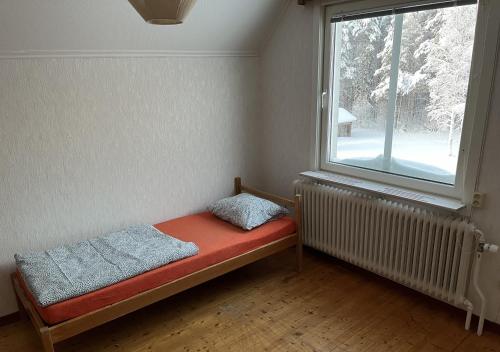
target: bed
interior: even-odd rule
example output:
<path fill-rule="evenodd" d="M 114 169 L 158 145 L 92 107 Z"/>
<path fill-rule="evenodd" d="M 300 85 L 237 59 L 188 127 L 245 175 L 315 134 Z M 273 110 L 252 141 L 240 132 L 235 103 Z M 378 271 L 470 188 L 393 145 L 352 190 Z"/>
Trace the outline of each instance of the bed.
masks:
<path fill-rule="evenodd" d="M 173 295 L 231 271 L 291 247 L 296 247 L 297 268 L 300 272 L 302 261 L 302 243 L 300 237 L 301 220 L 300 196 L 296 195 L 293 201 L 250 188 L 241 184 L 241 180 L 238 176 L 234 182 L 236 195 L 242 192 L 250 193 L 290 208 L 294 208 L 295 219 L 286 216 L 269 222 L 250 231 L 243 230 L 222 220 L 207 212 L 182 217 L 154 225 L 156 229 L 182 240 L 196 243 L 199 248 L 199 254 L 169 264 L 95 291 L 44 307 L 38 305 L 19 272 L 12 273 L 12 280 L 18 303 L 21 316 L 29 317 L 41 339 L 44 351 L 54 351 L 54 344 Z"/>

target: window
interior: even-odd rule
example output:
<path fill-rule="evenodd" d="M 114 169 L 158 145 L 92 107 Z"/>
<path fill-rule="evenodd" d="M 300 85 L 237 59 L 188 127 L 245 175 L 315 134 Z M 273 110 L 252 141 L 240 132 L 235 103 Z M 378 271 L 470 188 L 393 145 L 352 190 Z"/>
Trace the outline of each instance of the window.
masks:
<path fill-rule="evenodd" d="M 337 5 L 326 7 L 323 66 L 324 70 L 322 104 L 323 105 L 321 163 L 323 169 L 433 192 L 456 196 L 463 179 L 464 155 L 471 132 L 462 128 L 467 115 L 466 110 L 478 7 L 475 1 L 449 1 L 408 7 L 397 7 L 369 12 L 340 12 Z"/>

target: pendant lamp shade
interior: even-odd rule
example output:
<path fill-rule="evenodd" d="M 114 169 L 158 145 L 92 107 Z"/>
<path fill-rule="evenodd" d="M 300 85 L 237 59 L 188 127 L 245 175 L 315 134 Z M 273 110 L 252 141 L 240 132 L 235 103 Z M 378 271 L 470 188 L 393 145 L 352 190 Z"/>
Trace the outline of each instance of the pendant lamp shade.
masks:
<path fill-rule="evenodd" d="M 196 2 L 196 0 L 128 0 L 136 10 L 148 23 L 161 25 L 178 24 L 182 23 L 189 12 Z"/>

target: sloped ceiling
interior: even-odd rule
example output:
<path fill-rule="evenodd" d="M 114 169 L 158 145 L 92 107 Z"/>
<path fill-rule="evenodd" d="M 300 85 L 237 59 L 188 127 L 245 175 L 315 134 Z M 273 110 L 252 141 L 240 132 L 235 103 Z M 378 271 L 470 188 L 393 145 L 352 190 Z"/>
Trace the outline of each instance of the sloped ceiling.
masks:
<path fill-rule="evenodd" d="M 72 53 L 155 52 L 253 54 L 257 53 L 261 45 L 288 2 L 287 0 L 199 0 L 183 24 L 175 26 L 156 26 L 145 23 L 127 0 L 2 0 L 0 4 L 0 56 L 8 56 L 58 53 L 63 55 Z"/>

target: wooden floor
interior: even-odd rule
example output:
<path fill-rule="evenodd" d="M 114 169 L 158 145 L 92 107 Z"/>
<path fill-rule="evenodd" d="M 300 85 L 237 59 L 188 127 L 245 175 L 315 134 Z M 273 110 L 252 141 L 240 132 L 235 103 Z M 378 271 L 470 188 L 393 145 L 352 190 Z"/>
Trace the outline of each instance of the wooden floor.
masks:
<path fill-rule="evenodd" d="M 294 255 L 290 251 L 261 261 L 71 339 L 56 345 L 56 351 L 201 351 L 367 351 L 371 352 L 388 351 L 500 351 L 500 334 L 491 331 L 499 328 L 486 325 L 486 333 L 481 338 L 463 330 L 465 313 L 405 288 L 308 249 L 305 254 L 304 271 L 299 275 L 294 272 Z M 40 351 L 40 346 L 37 337 L 28 322 L 17 322 L 0 328 L 0 351 Z"/>

